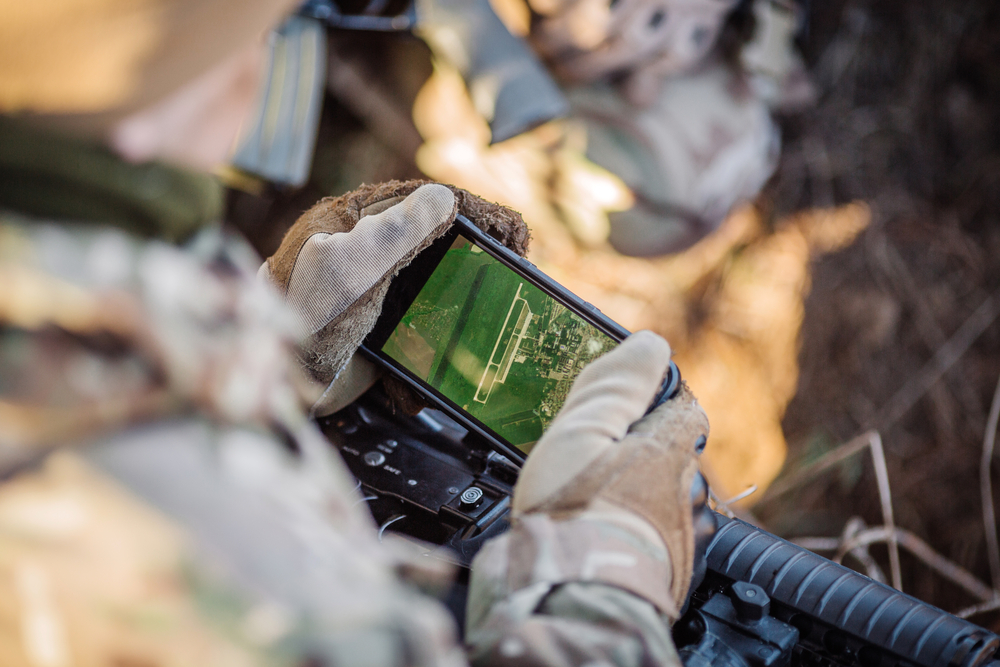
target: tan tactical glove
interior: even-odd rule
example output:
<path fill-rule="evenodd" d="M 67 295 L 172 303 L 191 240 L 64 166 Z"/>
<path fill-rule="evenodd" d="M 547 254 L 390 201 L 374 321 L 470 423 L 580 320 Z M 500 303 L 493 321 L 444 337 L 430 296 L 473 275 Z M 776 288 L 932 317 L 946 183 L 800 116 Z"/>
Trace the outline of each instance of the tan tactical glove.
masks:
<path fill-rule="evenodd" d="M 676 396 L 644 417 L 665 374 L 671 352 L 667 342 L 651 332 L 638 332 L 619 347 L 588 366 L 577 379 L 562 410 L 529 456 L 514 491 L 513 508 L 517 519 L 512 540 L 511 579 L 528 585 L 538 578 L 537 557 L 543 544 L 554 545 L 562 581 L 597 580 L 624 588 L 644 597 L 675 620 L 691 583 L 694 555 L 694 531 L 690 493 L 697 468 L 696 456 L 704 446 L 708 432 L 708 418 L 684 383 Z M 634 539 L 615 538 L 601 524 L 624 528 Z"/>
<path fill-rule="evenodd" d="M 377 321 L 390 282 L 402 268 L 448 229 L 458 213 L 464 214 L 479 227 L 522 256 L 527 251 L 528 231 L 519 214 L 502 206 L 489 203 L 459 188 L 421 181 L 392 181 L 377 185 L 367 185 L 340 197 L 324 199 L 300 217 L 287 233 L 278 250 L 260 269 L 260 276 L 270 281 L 302 316 L 309 334 L 302 351 L 305 365 L 315 379 L 327 387 L 313 411 L 317 416 L 329 414 L 349 403 L 373 383 L 377 375 L 368 363 L 352 356 Z"/>

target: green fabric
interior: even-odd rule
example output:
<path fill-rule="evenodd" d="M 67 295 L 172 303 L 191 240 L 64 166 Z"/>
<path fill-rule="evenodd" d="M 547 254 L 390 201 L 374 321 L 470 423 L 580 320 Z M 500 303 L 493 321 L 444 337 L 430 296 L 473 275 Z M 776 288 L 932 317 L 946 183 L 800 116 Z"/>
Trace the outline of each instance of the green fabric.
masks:
<path fill-rule="evenodd" d="M 43 132 L 8 117 L 0 116 L 0 208 L 19 212 L 34 217 L 113 225 L 143 237 L 177 241 L 183 240 L 208 223 L 220 219 L 223 207 L 223 187 L 214 177 L 185 171 L 156 163 L 136 165 L 128 163 L 98 145 Z"/>

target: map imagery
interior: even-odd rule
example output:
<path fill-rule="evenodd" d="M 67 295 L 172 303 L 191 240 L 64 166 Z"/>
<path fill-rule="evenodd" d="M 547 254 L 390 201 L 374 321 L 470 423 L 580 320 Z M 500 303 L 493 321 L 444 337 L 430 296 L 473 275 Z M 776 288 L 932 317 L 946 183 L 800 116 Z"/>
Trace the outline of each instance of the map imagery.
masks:
<path fill-rule="evenodd" d="M 523 451 L 528 452 L 562 406 L 573 381 L 587 363 L 618 345 L 617 341 L 586 322 L 468 240 L 459 235 L 383 347 L 384 352 Z"/>

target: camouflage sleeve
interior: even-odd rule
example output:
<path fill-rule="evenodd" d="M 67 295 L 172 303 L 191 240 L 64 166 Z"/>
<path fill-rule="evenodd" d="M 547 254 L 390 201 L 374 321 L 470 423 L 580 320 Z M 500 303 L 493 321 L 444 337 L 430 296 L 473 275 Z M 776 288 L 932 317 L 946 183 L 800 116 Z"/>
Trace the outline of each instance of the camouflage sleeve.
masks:
<path fill-rule="evenodd" d="M 234 667 L 300 667 L 307 664 L 352 667 L 463 667 L 467 664 L 451 614 L 421 588 L 446 585 L 447 574 L 419 552 L 382 542 L 346 468 L 302 410 L 297 397 L 288 323 L 277 301 L 258 291 L 251 265 L 236 273 L 243 250 L 222 238 L 203 237 L 191 252 L 136 239 L 115 230 L 6 221 L 0 214 L 0 516 L 0 666 L 11 667 L 46 665 L 226 665 Z"/>
<path fill-rule="evenodd" d="M 0 588 L 14 604 L 0 606 L 0 665 L 15 667 L 39 664 L 225 664 L 252 667 L 329 664 L 347 667 L 463 667 L 468 663 L 450 616 L 440 604 L 402 579 L 403 571 L 432 577 L 419 553 L 408 559 L 380 544 L 349 475 L 299 410 L 288 373 L 287 334 L 268 323 L 281 320 L 251 285 L 211 269 L 216 251 L 200 257 L 110 231 L 0 225 L 0 357 L 0 469 L 6 472 L 52 448 L 78 444 L 76 463 L 43 468 L 0 486 Z M 667 625 L 669 562 L 626 530 L 594 521 L 555 522 L 538 515 L 518 521 L 510 536 L 490 545 L 477 563 L 470 601 L 470 646 L 476 663 L 517 660 L 519 664 L 678 664 Z M 38 617 L 56 639 L 44 642 L 26 630 Z M 239 258 L 231 249 L 226 267 Z"/>
<path fill-rule="evenodd" d="M 486 545 L 474 563 L 467 620 L 471 664 L 490 667 L 509 664 L 560 667 L 591 664 L 636 667 L 655 664 L 679 667 L 680 663 L 670 632 L 670 616 L 675 614 L 672 603 L 660 591 L 669 584 L 668 564 L 663 553 L 652 552 L 624 528 L 585 519 L 558 521 L 539 515 L 521 518 L 510 532 Z"/>
<path fill-rule="evenodd" d="M 402 542 L 380 543 L 350 479 L 337 460 L 331 460 L 333 477 L 316 476 L 314 467 L 275 448 L 275 441 L 263 433 L 237 428 L 220 429 L 202 421 L 189 421 L 132 430 L 88 449 L 86 460 L 179 524 L 198 548 L 188 570 L 199 572 L 200 588 L 214 590 L 211 600 L 197 604 L 207 624 L 220 629 L 233 624 L 252 644 L 260 664 L 290 665 L 311 664 L 365 667 L 465 667 L 466 662 L 451 615 L 444 607 L 413 584 L 446 585 L 451 571 Z M 281 622 L 259 632 L 262 609 Z"/>

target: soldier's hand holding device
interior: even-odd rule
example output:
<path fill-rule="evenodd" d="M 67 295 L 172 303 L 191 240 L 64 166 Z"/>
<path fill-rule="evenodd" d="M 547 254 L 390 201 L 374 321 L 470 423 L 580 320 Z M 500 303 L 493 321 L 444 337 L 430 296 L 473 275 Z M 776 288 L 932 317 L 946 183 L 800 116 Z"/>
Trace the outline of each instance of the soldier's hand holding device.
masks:
<path fill-rule="evenodd" d="M 566 576 L 608 580 L 643 597 L 669 618 L 676 618 L 692 578 L 694 546 L 690 491 L 708 428 L 706 417 L 686 386 L 678 385 L 667 342 L 646 331 L 626 339 L 628 332 L 550 280 L 496 242 L 523 254 L 526 231 L 517 214 L 440 185 L 395 184 L 388 188 L 324 201 L 298 221 L 262 271 L 302 313 L 312 335 L 305 358 L 315 377 L 333 382 L 364 339 L 372 358 L 467 425 L 477 426 L 517 461 L 534 444 L 513 499 L 517 527 L 551 522 L 560 540 L 585 548 L 576 551 L 583 560 L 567 564 Z M 587 554 L 600 549 L 599 535 L 607 525 L 621 534 L 616 553 L 636 567 L 586 565 Z M 675 397 L 648 413 L 665 389 Z M 526 393 L 530 404 L 518 405 L 517 393 Z M 539 404 L 556 407 L 550 415 L 540 413 Z M 545 391 L 564 392 L 551 400 Z M 470 220 L 454 221 L 463 212 Z"/>

